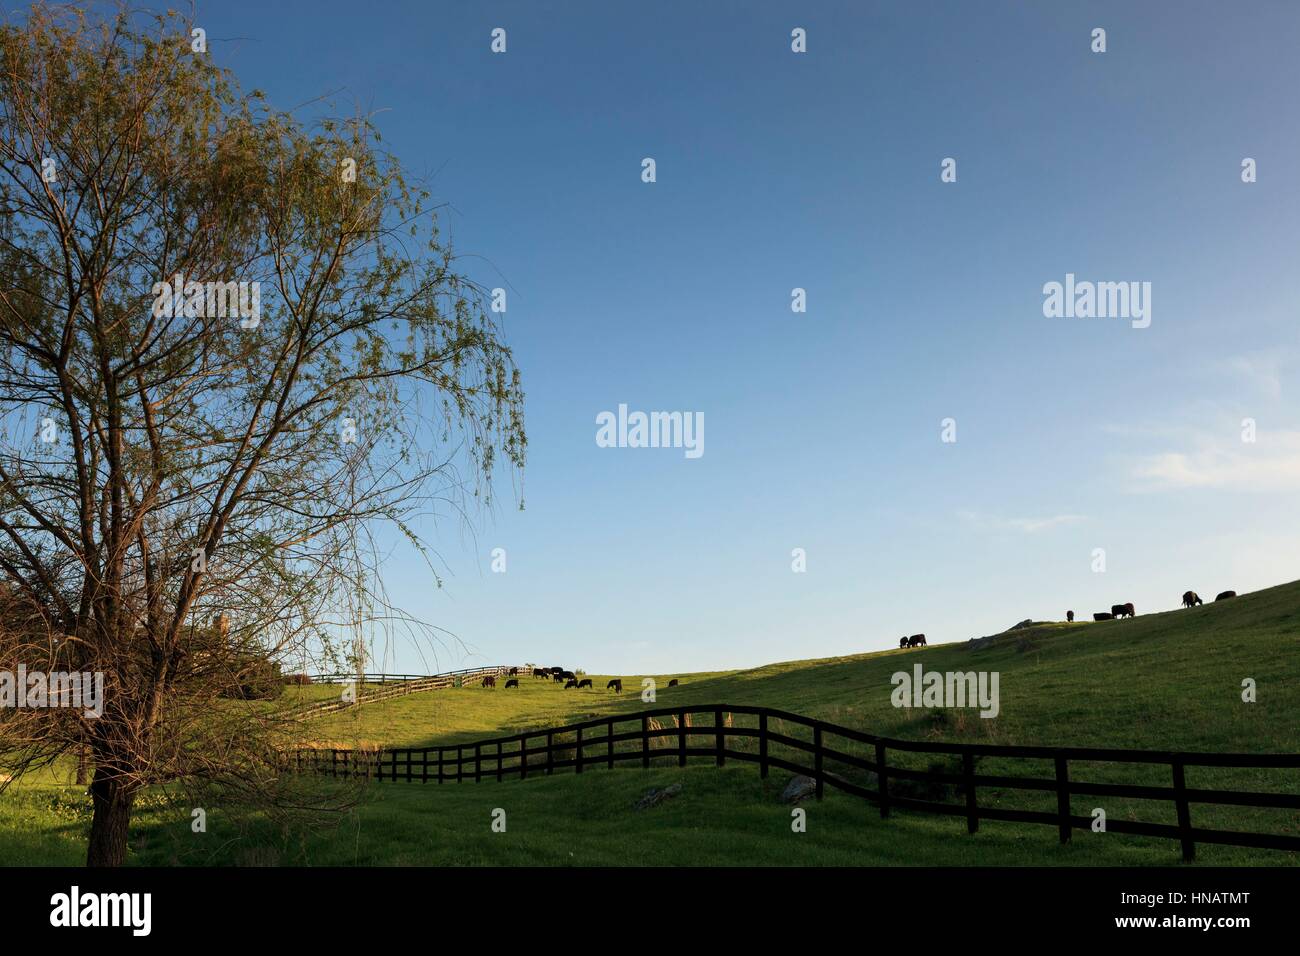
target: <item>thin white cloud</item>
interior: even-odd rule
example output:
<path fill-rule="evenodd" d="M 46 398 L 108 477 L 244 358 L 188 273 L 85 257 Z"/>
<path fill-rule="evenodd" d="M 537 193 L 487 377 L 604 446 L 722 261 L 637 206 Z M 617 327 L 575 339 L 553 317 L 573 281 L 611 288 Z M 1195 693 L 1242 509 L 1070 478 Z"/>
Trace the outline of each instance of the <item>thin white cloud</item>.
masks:
<path fill-rule="evenodd" d="M 962 511 L 957 514 L 972 529 L 983 532 L 1003 532 L 1012 531 L 1029 534 L 1036 533 L 1058 527 L 1076 524 L 1087 520 L 1086 516 L 1071 514 L 1064 514 L 1035 518 L 1005 517 L 970 511 Z"/>
<path fill-rule="evenodd" d="M 1255 442 L 1238 441 L 1234 444 L 1219 438 L 1212 439 L 1202 436 L 1196 448 L 1183 451 L 1166 451 L 1141 457 L 1134 464 L 1132 473 L 1140 490 L 1181 488 L 1186 489 L 1224 489 L 1254 491 L 1281 491 L 1300 490 L 1300 431 L 1273 431 L 1259 430 Z"/>
<path fill-rule="evenodd" d="M 1221 366 L 1231 373 L 1244 378 L 1272 399 L 1280 399 L 1287 376 L 1300 362 L 1300 356 L 1294 348 L 1283 346 L 1232 356 L 1222 360 Z"/>

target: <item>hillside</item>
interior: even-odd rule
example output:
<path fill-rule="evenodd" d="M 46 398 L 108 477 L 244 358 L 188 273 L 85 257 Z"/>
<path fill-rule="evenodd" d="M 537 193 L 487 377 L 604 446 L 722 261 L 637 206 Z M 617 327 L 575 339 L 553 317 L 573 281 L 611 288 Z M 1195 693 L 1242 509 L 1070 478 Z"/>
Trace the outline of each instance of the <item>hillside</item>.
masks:
<path fill-rule="evenodd" d="M 451 743 L 647 707 L 635 692 L 643 675 L 656 678 L 659 705 L 724 702 L 776 707 L 889 736 L 917 738 L 936 735 L 933 711 L 893 708 L 891 675 L 920 663 L 926 671 L 997 671 L 1000 675 L 1000 714 L 991 720 L 953 712 L 941 726 L 946 740 L 972 736 L 995 743 L 1255 751 L 1300 750 L 1300 581 L 1214 604 L 1117 621 L 1043 625 L 1015 630 L 989 640 L 776 664 L 743 671 L 696 674 L 622 675 L 627 691 L 618 699 L 600 689 L 609 675 L 593 675 L 596 691 L 565 691 L 551 682 L 522 678 L 520 689 L 490 691 L 475 687 L 411 695 L 312 722 L 310 738 L 322 742 L 417 746 Z M 1242 681 L 1249 677 L 1258 683 L 1257 703 L 1242 703 Z M 672 677 L 681 678 L 681 687 L 665 687 Z"/>
<path fill-rule="evenodd" d="M 789 808 L 778 799 L 788 774 L 761 781 L 752 766 L 595 770 L 476 785 L 373 784 L 337 829 L 308 832 L 280 829 L 265 821 L 238 828 L 217 807 L 206 839 L 194 839 L 187 811 L 149 798 L 132 832 L 133 863 L 455 864 L 848 865 L 1176 865 L 1177 845 L 1166 839 L 1080 833 L 1063 847 L 1049 827 L 991 822 L 969 836 L 961 819 L 901 812 L 884 821 L 862 801 L 832 791 L 808 809 L 808 833 L 792 835 Z M 697 703 L 767 705 L 894 737 L 955 741 L 1252 752 L 1300 752 L 1300 585 L 1298 581 L 1217 604 L 1112 622 L 1037 625 L 982 641 L 779 664 L 735 672 L 658 675 L 658 706 Z M 308 722 L 303 729 L 316 744 L 412 746 L 461 742 L 645 707 L 636 692 L 642 675 L 622 675 L 628 691 L 620 697 L 523 678 L 519 690 L 466 688 L 411 695 Z M 85 796 L 52 777 L 28 781 L 0 796 L 0 842 L 7 862 L 77 864 L 87 812 Z M 891 705 L 891 675 L 919 664 L 927 671 L 996 671 L 1000 676 L 1000 714 L 988 720 L 957 709 L 900 709 Z M 1199 825 L 1300 834 L 1300 811 L 1197 806 L 1193 814 Z M 1189 785 L 1300 792 L 1294 771 L 1201 770 Z M 1199 846 L 1197 865 L 1296 864 L 1297 854 L 1230 847 Z M 1101 765 L 1083 768 L 1089 779 L 1168 785 L 1153 767 Z M 1112 800 L 1105 805 L 1111 816 L 1172 822 L 1169 805 Z M 682 782 L 683 795 L 649 812 L 630 809 L 646 788 Z M 1047 806 L 1052 795 L 994 794 L 1000 806 Z M 494 835 L 489 823 L 497 809 L 509 814 L 509 832 Z M 1242 680 L 1256 681 L 1258 702 L 1242 702 Z M 1086 813 L 1091 804 L 1078 797 L 1074 812 Z"/>

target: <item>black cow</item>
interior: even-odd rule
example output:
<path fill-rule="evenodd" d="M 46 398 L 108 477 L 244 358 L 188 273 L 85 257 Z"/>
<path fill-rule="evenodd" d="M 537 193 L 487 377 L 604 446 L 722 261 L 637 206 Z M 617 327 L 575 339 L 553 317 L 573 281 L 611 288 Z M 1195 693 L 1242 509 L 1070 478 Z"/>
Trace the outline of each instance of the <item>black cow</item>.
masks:
<path fill-rule="evenodd" d="M 916 635 L 912 635 L 908 640 L 909 647 L 926 646 L 926 639 L 924 634 L 918 634 Z"/>
<path fill-rule="evenodd" d="M 1218 601 L 1234 598 L 1237 596 L 1237 592 L 1231 590 L 1225 591 L 1217 595 L 1215 600 Z"/>
<path fill-rule="evenodd" d="M 545 679 L 549 677 L 549 673 L 546 669 L 538 668 L 534 668 L 532 671 L 533 678 L 540 678 Z"/>
<path fill-rule="evenodd" d="M 592 679 L 581 679 L 578 683 L 578 689 L 589 688 L 593 688 Z"/>
<path fill-rule="evenodd" d="M 1131 603 L 1116 605 L 1112 606 L 1111 613 L 1114 618 L 1118 619 L 1124 617 L 1135 617 L 1135 606 Z"/>
<path fill-rule="evenodd" d="M 576 680 L 576 674 L 571 671 L 566 670 L 561 672 L 559 676 L 563 679 L 568 680 Z"/>
<path fill-rule="evenodd" d="M 679 682 L 678 679 L 675 678 L 670 680 L 667 686 L 671 687 L 678 686 Z"/>
<path fill-rule="evenodd" d="M 1202 605 L 1203 601 L 1196 592 L 1190 590 L 1185 592 L 1182 599 L 1182 603 L 1184 607 L 1189 608 L 1198 605 Z"/>
<path fill-rule="evenodd" d="M 578 681 L 575 679 L 568 679 L 564 685 L 564 689 L 577 688 L 578 686 Z"/>
<path fill-rule="evenodd" d="M 1107 621 L 1113 619 L 1114 615 L 1110 613 L 1099 612 L 1094 614 L 1094 621 Z"/>
<path fill-rule="evenodd" d="M 557 683 L 563 683 L 565 679 L 561 674 L 557 673 L 553 673 L 552 676 L 553 681 Z"/>
<path fill-rule="evenodd" d="M 618 693 L 622 693 L 623 688 L 621 679 L 611 679 L 607 684 L 607 690 L 611 689 Z"/>
<path fill-rule="evenodd" d="M 909 647 L 909 639 L 907 636 L 903 636 L 900 640 L 900 649 Z"/>
<path fill-rule="evenodd" d="M 1071 610 L 1067 610 L 1067 622 L 1074 622 L 1074 612 Z"/>
<path fill-rule="evenodd" d="M 508 675 L 511 676 L 517 676 L 519 671 L 518 666 L 513 666 L 509 668 Z"/>
<path fill-rule="evenodd" d="M 519 681 L 516 679 L 509 679 L 504 686 L 506 690 L 512 687 L 519 688 Z"/>
<path fill-rule="evenodd" d="M 483 678 L 482 685 L 485 688 L 490 688 L 495 689 L 496 679 L 494 676 L 487 676 Z"/>

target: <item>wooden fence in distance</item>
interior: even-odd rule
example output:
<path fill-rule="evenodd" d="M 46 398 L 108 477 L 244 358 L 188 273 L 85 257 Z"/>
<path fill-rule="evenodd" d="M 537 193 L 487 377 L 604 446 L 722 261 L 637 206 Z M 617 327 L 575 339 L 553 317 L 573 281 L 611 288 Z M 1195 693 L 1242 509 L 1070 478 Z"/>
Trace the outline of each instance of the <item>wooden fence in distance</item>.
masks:
<path fill-rule="evenodd" d="M 355 701 L 346 701 L 341 698 L 307 703 L 294 708 L 290 713 L 295 718 L 312 717 L 343 710 L 357 703 L 371 703 L 409 694 L 456 686 L 457 682 L 480 682 L 484 677 L 506 675 L 511 667 L 502 665 L 464 669 L 428 676 L 367 674 L 361 676 L 362 684 L 379 684 L 380 688 L 362 691 L 358 689 Z M 344 684 L 358 680 L 358 675 L 327 674 L 329 675 L 313 675 L 313 683 Z"/>
<path fill-rule="evenodd" d="M 1300 809 L 1297 793 L 1223 790 L 1188 787 L 1185 774 L 1188 767 L 1300 769 L 1300 754 L 1242 754 L 952 743 L 889 739 L 781 710 L 724 703 L 652 709 L 456 745 L 368 751 L 305 749 L 294 753 L 296 769 L 336 776 L 423 783 L 518 778 L 570 768 L 580 774 L 588 767 L 630 762 L 646 767 L 669 758 L 684 767 L 690 757 L 707 758 L 722 767 L 728 759 L 757 763 L 763 778 L 774 767 L 813 778 L 819 800 L 827 785 L 871 801 L 885 818 L 896 808 L 965 817 L 969 833 L 977 832 L 981 819 L 1034 823 L 1056 827 L 1063 844 L 1075 829 L 1091 829 L 1093 818 L 1072 813 L 1071 796 L 1093 796 L 1173 802 L 1177 824 L 1109 818 L 1106 831 L 1177 839 L 1185 860 L 1193 860 L 1197 842 L 1272 849 L 1300 850 L 1300 836 L 1195 827 L 1190 820 L 1192 804 Z M 1167 768 L 1169 786 L 1089 782 L 1071 777 L 1072 762 L 1158 765 Z M 1054 812 L 980 805 L 980 788 L 1054 792 Z M 976 762 L 987 757 L 1050 760 L 1055 772 L 1050 778 L 976 773 Z M 960 802 L 944 802 L 891 792 L 891 781 L 914 781 L 948 787 L 960 794 Z M 955 757 L 953 770 L 922 770 L 889 764 L 891 752 Z M 785 733 L 787 723 L 810 732 L 808 741 Z M 733 725 L 732 715 L 756 717 L 756 727 Z M 850 769 L 847 774 L 826 769 L 829 762 Z M 755 745 L 742 750 L 728 744 L 743 740 Z M 784 748 L 780 757 L 772 752 L 773 744 Z"/>

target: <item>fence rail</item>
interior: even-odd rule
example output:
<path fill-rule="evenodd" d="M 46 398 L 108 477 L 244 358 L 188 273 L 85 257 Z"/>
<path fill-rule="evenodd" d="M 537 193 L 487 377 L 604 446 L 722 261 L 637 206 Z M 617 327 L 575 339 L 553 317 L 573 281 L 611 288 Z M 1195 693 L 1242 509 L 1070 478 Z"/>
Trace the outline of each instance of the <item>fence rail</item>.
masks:
<path fill-rule="evenodd" d="M 511 666 L 501 665 L 457 670 L 434 675 L 386 675 L 378 674 L 356 675 L 340 675 L 336 674 L 313 676 L 313 683 L 344 684 L 360 680 L 364 684 L 380 684 L 379 689 L 362 691 L 358 689 L 354 700 L 337 699 L 305 703 L 288 712 L 295 718 L 312 717 L 343 710 L 357 703 L 371 703 L 409 694 L 455 686 L 457 682 L 481 681 L 483 677 L 505 675 L 511 670 Z"/>
<path fill-rule="evenodd" d="M 966 817 L 968 832 L 976 833 L 982 820 L 1036 823 L 1057 827 L 1061 843 L 1069 842 L 1073 829 L 1091 829 L 1094 818 L 1072 813 L 1072 796 L 1099 796 L 1172 802 L 1177 824 L 1108 818 L 1106 831 L 1178 839 L 1185 860 L 1194 859 L 1196 842 L 1282 850 L 1300 850 L 1300 836 L 1198 827 L 1191 823 L 1192 804 L 1300 809 L 1300 793 L 1189 788 L 1186 768 L 1300 769 L 1300 754 L 1247 754 L 952 743 L 890 739 L 781 710 L 732 704 L 707 704 L 646 710 L 460 744 L 419 748 L 362 750 L 304 749 L 294 752 L 293 764 L 300 771 L 384 781 L 459 782 L 553 773 L 557 770 L 637 762 L 644 768 L 669 759 L 684 767 L 689 757 L 710 758 L 720 767 L 729 759 L 756 763 L 763 778 L 773 767 L 813 778 L 818 800 L 828 785 L 876 804 L 882 817 L 897 809 Z M 1113 763 L 1164 766 L 1169 786 L 1090 782 L 1071 777 L 1071 763 Z M 981 805 L 980 788 L 1055 793 L 1055 810 L 1034 810 Z M 1055 772 L 1049 777 L 978 773 L 976 761 L 1001 758 L 1050 760 Z M 952 769 L 917 769 L 889 763 L 890 752 L 937 755 L 959 759 Z M 927 799 L 890 784 L 900 781 L 954 789 L 960 802 Z M 811 732 L 810 740 L 789 735 L 786 724 Z M 733 717 L 756 717 L 755 727 L 733 725 Z M 742 741 L 755 744 L 742 750 L 730 744 Z M 827 763 L 849 769 L 834 773 Z"/>
<path fill-rule="evenodd" d="M 478 674 L 486 670 L 497 674 L 510 669 L 504 665 L 500 667 L 474 667 L 431 674 L 366 673 L 359 675 L 354 672 L 320 673 L 308 675 L 312 683 L 323 684 L 344 684 L 352 682 L 382 685 L 443 678 L 453 678 L 457 676 Z"/>

